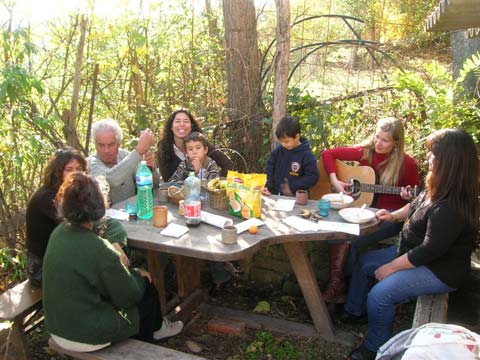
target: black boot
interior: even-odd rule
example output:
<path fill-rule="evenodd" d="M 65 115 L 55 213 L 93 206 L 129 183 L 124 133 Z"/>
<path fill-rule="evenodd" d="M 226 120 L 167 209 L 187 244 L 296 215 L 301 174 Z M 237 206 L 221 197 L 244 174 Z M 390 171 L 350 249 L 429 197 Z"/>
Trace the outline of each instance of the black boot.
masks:
<path fill-rule="evenodd" d="M 370 351 L 365 347 L 364 343 L 361 344 L 361 345 L 352 351 L 349 355 L 348 360 L 375 360 L 375 358 L 377 354 L 376 352 Z"/>

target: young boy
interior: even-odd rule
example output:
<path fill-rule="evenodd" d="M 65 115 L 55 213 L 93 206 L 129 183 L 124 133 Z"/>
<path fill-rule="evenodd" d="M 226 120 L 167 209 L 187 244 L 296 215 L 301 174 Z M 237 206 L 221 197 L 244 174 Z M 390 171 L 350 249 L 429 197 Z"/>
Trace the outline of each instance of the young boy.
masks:
<path fill-rule="evenodd" d="M 192 132 L 184 139 L 187 155 L 186 159 L 179 164 L 176 171 L 169 180 L 169 182 L 183 182 L 189 175 L 191 171 L 195 172 L 196 176 L 202 180 L 210 180 L 219 176 L 219 169 L 215 161 L 207 156 L 208 150 L 208 144 L 207 140 L 203 134 L 198 132 Z"/>
<path fill-rule="evenodd" d="M 300 126 L 297 118 L 289 116 L 284 116 L 280 121 L 276 129 L 275 133 L 281 145 L 277 146 L 271 153 L 266 163 L 265 172 L 267 175 L 267 182 L 261 193 L 266 195 L 277 194 L 288 196 L 295 196 L 296 190 L 307 190 L 313 186 L 319 180 L 319 174 L 316 160 L 310 148 L 308 140 L 301 138 L 300 131 Z"/>

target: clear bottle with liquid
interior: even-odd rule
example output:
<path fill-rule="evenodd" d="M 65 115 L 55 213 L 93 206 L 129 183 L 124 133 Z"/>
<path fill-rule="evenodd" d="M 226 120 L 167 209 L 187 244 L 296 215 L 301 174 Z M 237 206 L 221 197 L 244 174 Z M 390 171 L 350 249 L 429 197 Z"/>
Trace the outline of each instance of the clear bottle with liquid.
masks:
<path fill-rule="evenodd" d="M 189 176 L 185 179 L 184 186 L 185 196 L 184 207 L 184 211 L 185 221 L 187 226 L 199 226 L 201 219 L 201 201 L 200 196 L 201 184 L 201 180 L 195 176 L 195 172 L 190 172 Z"/>
<path fill-rule="evenodd" d="M 137 217 L 144 220 L 149 219 L 153 217 L 153 179 L 152 174 L 145 161 L 141 161 L 140 165 L 136 173 L 137 199 Z"/>

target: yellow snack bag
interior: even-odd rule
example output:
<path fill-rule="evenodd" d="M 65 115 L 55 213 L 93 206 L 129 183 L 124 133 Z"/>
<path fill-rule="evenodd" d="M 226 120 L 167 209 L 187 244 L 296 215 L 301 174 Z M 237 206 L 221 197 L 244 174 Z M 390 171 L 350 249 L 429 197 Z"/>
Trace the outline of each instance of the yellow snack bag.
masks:
<path fill-rule="evenodd" d="M 228 210 L 230 214 L 247 219 L 254 217 L 261 218 L 261 191 L 266 182 L 266 174 L 258 174 L 254 173 L 250 174 L 245 174 L 234 171 L 228 171 L 227 176 L 227 194 Z"/>

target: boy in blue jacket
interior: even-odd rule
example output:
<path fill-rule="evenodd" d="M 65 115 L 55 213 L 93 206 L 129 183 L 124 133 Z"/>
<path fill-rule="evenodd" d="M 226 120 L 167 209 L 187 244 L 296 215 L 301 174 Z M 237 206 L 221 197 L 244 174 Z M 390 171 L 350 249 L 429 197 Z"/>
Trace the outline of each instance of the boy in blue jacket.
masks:
<path fill-rule="evenodd" d="M 265 172 L 267 175 L 267 181 L 265 186 L 261 192 L 265 195 L 278 194 L 288 196 L 295 196 L 297 190 L 308 190 L 317 183 L 319 176 L 316 160 L 311 150 L 308 140 L 301 137 L 299 123 L 297 117 L 284 116 L 280 121 L 276 129 L 275 133 L 280 143 L 280 145 L 273 149 L 266 163 Z"/>

